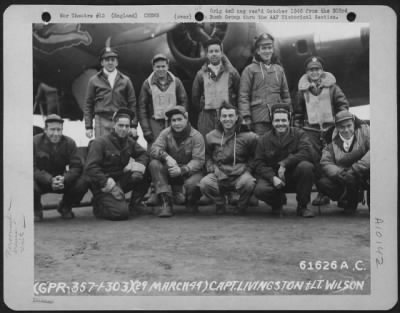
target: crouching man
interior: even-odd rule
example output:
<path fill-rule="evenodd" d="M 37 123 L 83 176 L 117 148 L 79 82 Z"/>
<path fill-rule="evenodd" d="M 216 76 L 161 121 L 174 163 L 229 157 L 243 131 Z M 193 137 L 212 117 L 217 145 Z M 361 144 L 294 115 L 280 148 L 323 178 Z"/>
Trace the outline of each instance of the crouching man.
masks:
<path fill-rule="evenodd" d="M 151 147 L 151 155 L 150 170 L 155 190 L 161 204 L 158 217 L 169 217 L 173 215 L 172 202 L 172 195 L 180 193 L 172 192 L 180 189 L 183 184 L 186 194 L 184 201 L 188 210 L 194 213 L 198 212 L 197 202 L 201 195 L 198 185 L 202 177 L 202 170 L 205 160 L 205 146 L 203 136 L 196 130 L 192 127 L 188 121 L 188 114 L 183 106 L 177 106 L 164 113 L 169 121 L 171 126 L 162 131 Z"/>
<path fill-rule="evenodd" d="M 134 117 L 134 113 L 130 109 L 121 108 L 113 115 L 113 128 L 110 134 L 96 138 L 90 145 L 85 168 L 85 173 L 90 179 L 93 196 L 93 212 L 96 217 L 112 220 L 121 220 L 128 219 L 129 215 L 135 215 L 141 211 L 143 197 L 147 190 L 149 183 L 144 175 L 149 159 L 147 152 L 129 135 L 131 122 Z M 128 205 L 125 198 L 125 193 L 132 191 L 130 203 Z"/>
<path fill-rule="evenodd" d="M 306 206 L 310 202 L 310 197 L 313 181 L 313 175 L 314 167 L 312 163 L 311 149 L 311 145 L 307 136 L 303 130 L 289 126 L 290 120 L 289 106 L 282 104 L 276 104 L 271 107 L 272 114 L 271 119 L 273 128 L 268 132 L 259 138 L 255 156 L 255 170 L 257 174 L 257 184 L 254 191 L 255 196 L 271 206 L 273 214 L 280 216 L 283 215 L 282 207 L 285 201 L 284 193 L 292 190 L 296 192 L 296 198 L 298 203 L 297 214 L 306 217 L 314 217 L 314 212 Z"/>
<path fill-rule="evenodd" d="M 324 176 L 317 182 L 317 187 L 332 199 L 345 202 L 345 213 L 351 215 L 355 213 L 358 205 L 358 194 L 361 188 L 367 189 L 369 194 L 370 162 L 370 137 L 369 126 L 356 118 L 350 112 L 342 111 L 335 116 L 335 129 L 332 136 L 332 142 L 323 150 L 322 157 L 320 162 Z M 369 204 L 369 195 L 368 197 L 368 206 Z"/>
<path fill-rule="evenodd" d="M 236 108 L 229 104 L 224 103 L 219 110 L 220 122 L 217 126 L 217 128 L 206 135 L 206 167 L 208 175 L 203 178 L 200 183 L 201 192 L 216 202 L 216 214 L 224 214 L 226 210 L 225 203 L 225 196 L 228 192 L 235 191 L 239 193 L 239 200 L 234 212 L 236 214 L 244 214 L 247 207 L 255 185 L 255 179 L 251 174 L 255 149 L 257 142 L 257 135 L 249 130 L 247 125 L 243 125 Z"/>
<path fill-rule="evenodd" d="M 33 136 L 34 152 L 34 217 L 35 221 L 42 221 L 43 215 L 41 201 L 41 195 L 47 193 L 62 193 L 63 197 L 58 206 L 58 211 L 64 219 L 72 219 L 74 216 L 72 209 L 73 204 L 79 203 L 88 189 L 88 184 L 82 175 L 83 166 L 82 162 L 77 153 L 77 149 L 76 144 L 73 139 L 63 135 L 63 120 L 57 115 L 53 114 L 48 116 L 45 122 L 45 126 L 44 133 Z"/>

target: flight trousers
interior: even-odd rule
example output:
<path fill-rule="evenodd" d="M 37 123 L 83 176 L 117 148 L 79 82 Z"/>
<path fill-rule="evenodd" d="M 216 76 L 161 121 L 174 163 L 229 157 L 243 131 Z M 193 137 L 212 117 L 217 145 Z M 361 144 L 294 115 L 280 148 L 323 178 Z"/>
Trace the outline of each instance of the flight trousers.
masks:
<path fill-rule="evenodd" d="M 133 180 L 130 172 L 122 174 L 124 175 L 116 182 L 116 187 L 120 189 L 119 193 L 120 197 L 118 198 L 109 192 L 104 192 L 97 188 L 92 188 L 93 198 L 93 214 L 98 218 L 113 220 L 125 220 L 129 218 L 130 210 L 132 210 L 134 205 L 142 201 L 144 196 L 146 193 L 149 186 L 149 181 L 146 172 L 142 180 Z M 132 191 L 130 203 L 128 204 L 125 197 L 125 193 Z"/>
<path fill-rule="evenodd" d="M 240 208 L 247 208 L 248 204 L 253 192 L 254 188 L 256 184 L 256 180 L 250 173 L 246 171 L 240 176 L 229 177 L 229 179 L 219 180 L 215 174 L 211 173 L 204 177 L 200 182 L 200 189 L 203 194 L 207 197 L 213 200 L 217 205 L 221 205 L 225 204 L 225 194 L 232 191 L 237 191 L 239 195 L 239 198 L 237 206 Z"/>
<path fill-rule="evenodd" d="M 282 193 L 292 192 L 296 192 L 296 198 L 297 202 L 300 207 L 306 207 L 310 200 L 310 196 L 314 179 L 314 166 L 311 162 L 305 161 L 300 161 L 294 169 L 285 171 L 285 181 L 286 185 L 281 189 L 276 189 L 272 182 L 263 178 L 258 178 L 254 191 L 254 195 L 260 200 L 265 202 L 274 208 L 282 205 L 281 201 L 282 199 Z"/>

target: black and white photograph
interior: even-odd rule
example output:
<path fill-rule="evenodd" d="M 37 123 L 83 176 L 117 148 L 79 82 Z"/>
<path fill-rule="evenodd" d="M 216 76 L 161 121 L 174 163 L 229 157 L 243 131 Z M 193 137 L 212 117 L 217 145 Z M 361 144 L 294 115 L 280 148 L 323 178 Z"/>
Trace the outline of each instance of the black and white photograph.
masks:
<path fill-rule="evenodd" d="M 272 7 L 230 6 L 178 7 L 47 7 L 33 9 L 20 31 L 26 42 L 22 49 L 12 42 L 11 28 L 4 28 L 5 57 L 25 72 L 5 66 L 5 178 L 4 222 L 5 230 L 5 267 L 11 268 L 4 281 L 10 308 L 15 308 L 15 288 L 32 291 L 19 308 L 104 309 L 344 309 L 389 308 L 397 302 L 396 258 L 397 198 L 395 58 L 387 43 L 396 30 L 390 10 L 380 7 L 381 16 L 370 18 L 365 7 L 328 6 Z M 24 139 L 9 138 L 19 116 L 25 121 L 20 131 Z M 375 300 L 385 281 L 389 290 L 379 302 Z M 25 15 L 20 7 L 8 11 L 10 17 Z M 380 33 L 389 34 L 382 45 Z M 388 68 L 386 86 L 381 80 Z M 384 69 L 375 71 L 378 62 Z M 21 84 L 15 76 L 23 76 Z"/>

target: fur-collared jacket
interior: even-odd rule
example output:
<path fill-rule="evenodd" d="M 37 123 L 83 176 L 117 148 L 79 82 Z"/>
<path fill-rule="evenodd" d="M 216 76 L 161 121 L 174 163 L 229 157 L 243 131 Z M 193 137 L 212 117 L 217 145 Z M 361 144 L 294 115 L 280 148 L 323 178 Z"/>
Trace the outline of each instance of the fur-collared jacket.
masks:
<path fill-rule="evenodd" d="M 238 106 L 240 115 L 244 118 L 250 117 L 252 123 L 265 122 L 271 122 L 270 109 L 272 105 L 279 103 L 285 103 L 290 105 L 291 101 L 286 77 L 282 66 L 278 64 L 272 64 L 268 67 L 263 63 L 253 58 L 253 62 L 243 70 L 240 81 L 239 98 Z"/>
<path fill-rule="evenodd" d="M 370 168 L 370 130 L 368 125 L 364 123 L 360 123 L 358 119 L 355 122 L 355 129 L 353 141 L 348 152 L 345 151 L 343 147 L 343 141 L 340 137 L 336 129 L 335 130 L 332 135 L 332 142 L 323 149 L 322 155 L 320 163 L 324 174 L 329 177 L 333 177 L 339 174 L 343 169 L 350 170 L 360 177 L 363 177 L 369 174 Z"/>
<path fill-rule="evenodd" d="M 299 127 L 305 127 L 318 128 L 318 125 L 310 125 L 308 121 L 307 111 L 306 106 L 306 98 L 311 93 L 317 96 L 321 93 L 323 88 L 328 88 L 333 117 L 339 112 L 344 110 L 348 110 L 349 106 L 348 100 L 345 95 L 341 89 L 336 83 L 336 79 L 333 74 L 327 72 L 323 72 L 321 76 L 321 80 L 319 85 L 313 88 L 313 84 L 309 81 L 307 74 L 304 74 L 300 79 L 298 85 L 298 92 L 296 96 L 296 100 L 293 106 L 293 113 L 294 126 Z"/>

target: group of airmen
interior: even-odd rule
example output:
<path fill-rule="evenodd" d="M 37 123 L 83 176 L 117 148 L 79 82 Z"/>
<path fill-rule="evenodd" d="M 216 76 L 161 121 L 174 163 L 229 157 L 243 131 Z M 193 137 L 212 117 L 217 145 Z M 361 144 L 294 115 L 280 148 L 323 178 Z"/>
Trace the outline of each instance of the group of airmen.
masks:
<path fill-rule="evenodd" d="M 369 126 L 348 111 L 349 105 L 333 74 L 324 71 L 324 62 L 320 57 L 312 56 L 305 61 L 305 74 L 300 78 L 295 103 L 291 101 L 284 69 L 274 53 L 274 37 L 264 32 L 256 38 L 253 60 L 240 75 L 223 53 L 222 44 L 218 39 L 211 39 L 206 44 L 207 60 L 194 77 L 190 109 L 187 94 L 181 80 L 169 71 L 169 60 L 164 54 L 156 54 L 152 60 L 153 71 L 143 83 L 137 103 L 132 81 L 118 70 L 118 52 L 107 46 L 100 54 L 101 69 L 88 83 L 84 115 L 86 136 L 91 139 L 86 156 L 80 155 L 74 141 L 63 134 L 63 119 L 53 113 L 47 116 L 43 133 L 34 136 L 34 210 L 35 222 L 44 219 L 40 196 L 45 193 L 62 193 L 63 197 L 58 206 L 58 211 L 64 219 L 74 218 L 72 207 L 81 201 L 90 187 L 92 194 L 93 213 L 96 217 L 112 220 L 123 220 L 142 213 L 146 206 L 144 199 L 148 197 L 147 203 L 156 206 L 154 213 L 160 217 L 172 217 L 174 204 L 185 205 L 188 212 L 199 213 L 199 201 L 215 203 L 217 215 L 227 212 L 227 203 L 234 203 L 234 214 L 244 214 L 249 206 L 261 200 L 270 206 L 274 215 L 283 216 L 287 192 L 296 192 L 297 216 L 314 217 L 314 212 L 309 200 L 314 184 L 319 194 L 311 204 L 321 206 L 334 199 L 350 215 L 355 213 L 363 190 L 369 190 L 370 165 L 369 152 Z M 137 127 L 139 122 L 147 144 L 147 150 L 137 143 Z M 198 112 L 197 128 L 189 123 L 189 112 Z"/>

